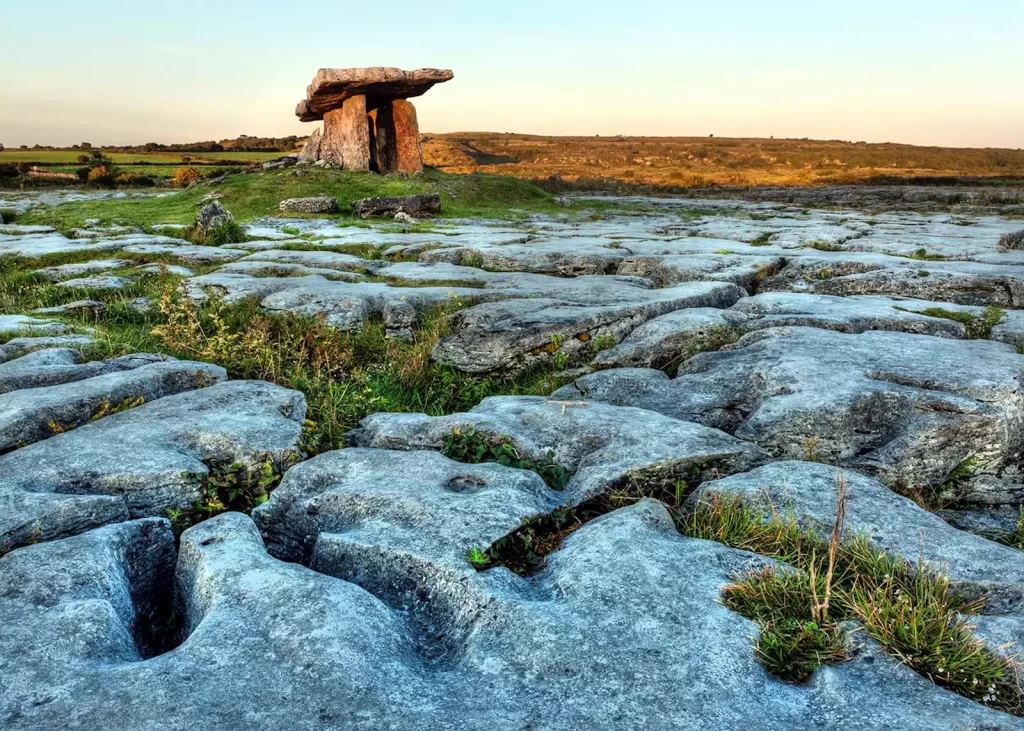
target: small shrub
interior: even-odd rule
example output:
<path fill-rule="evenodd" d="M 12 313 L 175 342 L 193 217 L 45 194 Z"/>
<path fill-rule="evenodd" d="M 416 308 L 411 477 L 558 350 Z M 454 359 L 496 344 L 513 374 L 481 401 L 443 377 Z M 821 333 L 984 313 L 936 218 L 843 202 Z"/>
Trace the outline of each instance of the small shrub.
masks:
<path fill-rule="evenodd" d="M 999 244 L 1002 248 L 1010 249 L 1013 250 L 1024 249 L 1024 228 L 1023 230 L 1005 234 L 1000 237 Z"/>
<path fill-rule="evenodd" d="M 17 213 L 11 209 L 0 209 L 0 223 L 7 224 L 14 223 L 17 217 Z"/>
<path fill-rule="evenodd" d="M 201 232 L 198 228 L 193 228 L 186 232 L 185 237 L 194 243 L 203 245 L 218 246 L 233 243 L 242 243 L 248 240 L 248 236 L 237 222 L 232 220 L 214 227 L 205 233 Z"/>
<path fill-rule="evenodd" d="M 185 188 L 189 185 L 202 179 L 202 175 L 198 169 L 194 167 L 179 167 L 176 171 L 172 179 L 173 184 L 179 187 Z"/>
<path fill-rule="evenodd" d="M 15 167 L 17 173 L 23 175 L 27 174 L 31 171 L 32 167 L 28 162 L 18 162 Z"/>
<path fill-rule="evenodd" d="M 2 163 L 0 166 L 0 179 L 12 179 L 18 177 L 19 173 L 17 166 L 11 163 Z"/>
<path fill-rule="evenodd" d="M 87 175 L 87 181 L 91 184 L 96 185 L 109 186 L 114 184 L 116 179 L 115 173 L 105 165 L 100 165 L 90 169 Z"/>

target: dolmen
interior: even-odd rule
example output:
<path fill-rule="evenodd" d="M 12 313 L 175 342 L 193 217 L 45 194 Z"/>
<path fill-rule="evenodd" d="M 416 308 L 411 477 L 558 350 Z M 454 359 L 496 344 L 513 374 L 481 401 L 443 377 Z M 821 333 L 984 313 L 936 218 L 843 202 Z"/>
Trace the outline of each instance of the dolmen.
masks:
<path fill-rule="evenodd" d="M 409 71 L 388 67 L 320 69 L 307 89 L 307 97 L 297 105 L 296 114 L 302 122 L 323 121 L 323 129 L 314 131 L 300 155 L 300 162 L 313 163 L 320 161 L 348 170 L 373 171 L 385 174 L 400 172 L 413 173 L 423 170 L 422 155 L 416 110 L 409 98 L 423 95 L 436 84 L 448 81 L 455 76 L 451 70 L 423 69 Z"/>

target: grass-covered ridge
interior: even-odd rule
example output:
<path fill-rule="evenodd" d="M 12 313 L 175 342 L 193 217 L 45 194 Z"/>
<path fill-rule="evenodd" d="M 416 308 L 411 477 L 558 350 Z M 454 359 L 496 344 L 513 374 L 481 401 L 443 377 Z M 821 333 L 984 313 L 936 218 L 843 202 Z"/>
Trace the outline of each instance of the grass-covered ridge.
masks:
<path fill-rule="evenodd" d="M 103 225 L 114 224 L 147 227 L 162 223 L 187 224 L 194 222 L 200 201 L 212 192 L 219 193 L 221 204 L 241 223 L 268 216 L 280 216 L 279 203 L 286 198 L 329 196 L 338 198 L 343 214 L 331 218 L 342 220 L 354 219 L 349 207 L 352 201 L 366 197 L 401 196 L 425 193 L 439 193 L 442 198 L 442 216 L 454 218 L 522 218 L 531 213 L 551 213 L 564 211 L 552 195 L 525 181 L 491 174 L 452 175 L 428 169 L 422 174 L 408 177 L 390 176 L 316 168 L 300 168 L 231 175 L 215 186 L 203 186 L 150 198 L 76 202 L 49 209 L 33 210 L 20 218 L 19 223 L 52 225 L 61 230 L 85 227 L 87 220 L 99 220 Z"/>

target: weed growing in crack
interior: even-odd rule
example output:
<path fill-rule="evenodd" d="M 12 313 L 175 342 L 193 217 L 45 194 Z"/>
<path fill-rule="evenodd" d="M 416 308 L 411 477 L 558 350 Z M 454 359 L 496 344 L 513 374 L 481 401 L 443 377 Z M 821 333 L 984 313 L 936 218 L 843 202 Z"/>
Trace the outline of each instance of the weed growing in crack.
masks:
<path fill-rule="evenodd" d="M 553 453 L 549 451 L 543 459 L 532 459 L 514 445 L 510 436 L 477 431 L 472 428 L 454 430 L 445 437 L 442 453 L 450 459 L 468 464 L 489 463 L 496 463 L 509 467 L 532 471 L 542 478 L 548 486 L 555 490 L 564 490 L 571 477 L 571 472 L 553 460 Z"/>
<path fill-rule="evenodd" d="M 943 308 L 929 308 L 918 311 L 918 314 L 955 321 L 964 324 L 967 339 L 988 339 L 993 328 L 1000 323 L 1005 314 L 1004 310 L 996 306 L 988 306 L 982 316 L 977 316 L 968 312 L 947 310 Z"/>
<path fill-rule="evenodd" d="M 268 500 L 270 495 L 279 484 L 285 471 L 300 460 L 296 452 L 288 452 L 278 458 L 264 454 L 253 464 L 212 459 L 204 460 L 208 470 L 200 499 L 187 509 L 171 508 L 166 510 L 176 536 L 186 529 L 223 512 L 234 511 L 249 514 L 254 508 Z"/>
<path fill-rule="evenodd" d="M 896 658 L 939 685 L 970 698 L 1012 713 L 1024 713 L 1024 697 L 1018 684 L 1016 661 L 998 656 L 974 637 L 967 617 L 982 610 L 982 601 L 966 599 L 952 590 L 948 578 L 921 565 L 881 551 L 864 536 L 840 538 L 835 526 L 827 542 L 813 530 L 801 527 L 793 517 L 773 514 L 768 521 L 761 510 L 745 506 L 741 501 L 716 497 L 679 521 L 681 533 L 776 558 L 798 569 L 795 575 L 776 570 L 752 573 L 723 590 L 723 603 L 757 622 L 762 632 L 757 645 L 758 655 L 771 671 L 790 680 L 805 680 L 818 665 L 846 659 L 839 623 L 850 620 L 861 622 L 865 632 Z M 829 598 L 826 612 L 820 611 L 827 591 Z"/>

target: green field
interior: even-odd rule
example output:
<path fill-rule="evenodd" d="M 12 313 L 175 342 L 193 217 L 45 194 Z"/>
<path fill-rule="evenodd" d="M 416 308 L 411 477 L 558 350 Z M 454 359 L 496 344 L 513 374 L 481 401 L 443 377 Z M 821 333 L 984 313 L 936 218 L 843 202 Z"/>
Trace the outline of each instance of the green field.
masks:
<path fill-rule="evenodd" d="M 215 152 L 195 153 L 194 157 L 218 161 L 222 160 L 250 162 L 272 160 L 287 154 L 283 152 L 261 152 L 239 151 L 226 151 L 222 152 Z"/>
<path fill-rule="evenodd" d="M 86 150 L 20 150 L 0 150 L 0 163 L 23 162 L 34 162 L 47 164 L 76 163 L 79 156 L 84 154 L 88 155 L 90 151 Z M 173 164 L 183 162 L 184 156 L 178 153 L 115 153 L 103 153 L 114 162 L 118 164 L 143 163 Z"/>
<path fill-rule="evenodd" d="M 525 181 L 497 175 L 452 175 L 429 169 L 422 174 L 406 178 L 336 170 L 309 169 L 302 177 L 289 170 L 276 170 L 247 175 L 232 175 L 212 189 L 221 195 L 221 203 L 241 223 L 265 216 L 279 215 L 279 206 L 282 199 L 326 195 L 336 197 L 346 213 L 352 200 L 377 196 L 396 196 L 435 192 L 442 195 L 442 209 L 446 217 L 481 217 L 511 219 L 523 218 L 533 212 L 553 213 L 566 211 L 550 194 Z M 145 227 L 159 223 L 191 223 L 195 221 L 198 202 L 212 191 L 210 187 L 197 187 L 173 195 L 154 198 L 87 201 L 65 204 L 58 207 L 36 209 L 19 218 L 19 222 L 55 225 L 60 230 L 83 227 L 87 219 L 97 219 L 106 225 L 112 223 Z M 351 214 L 345 213 L 340 217 L 352 219 Z M 142 167 L 143 172 L 154 168 Z"/>

